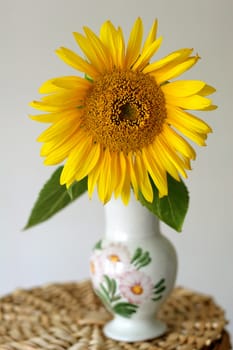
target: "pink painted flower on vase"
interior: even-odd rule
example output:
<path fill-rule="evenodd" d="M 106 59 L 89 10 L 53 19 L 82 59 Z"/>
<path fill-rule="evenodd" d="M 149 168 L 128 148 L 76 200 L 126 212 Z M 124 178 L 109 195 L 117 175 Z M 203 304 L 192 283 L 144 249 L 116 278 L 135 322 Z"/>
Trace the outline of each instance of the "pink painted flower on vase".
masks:
<path fill-rule="evenodd" d="M 103 269 L 101 257 L 96 251 L 94 251 L 90 259 L 90 271 L 93 284 L 95 288 L 97 288 L 103 280 Z"/>
<path fill-rule="evenodd" d="M 127 270 L 129 269 L 131 257 L 129 252 L 126 246 L 120 243 L 112 243 L 102 250 L 100 257 L 102 264 L 104 267 L 104 272 L 102 272 L 110 277 L 115 278 L 119 276 Z"/>
<path fill-rule="evenodd" d="M 124 298 L 126 298 L 129 302 L 134 304 L 138 304 L 138 305 L 143 303 L 147 300 L 152 298 L 153 292 L 153 284 L 151 278 L 147 275 L 141 271 L 136 270 L 126 271 L 123 275 L 122 274 L 119 278 L 119 286 L 120 292 Z"/>

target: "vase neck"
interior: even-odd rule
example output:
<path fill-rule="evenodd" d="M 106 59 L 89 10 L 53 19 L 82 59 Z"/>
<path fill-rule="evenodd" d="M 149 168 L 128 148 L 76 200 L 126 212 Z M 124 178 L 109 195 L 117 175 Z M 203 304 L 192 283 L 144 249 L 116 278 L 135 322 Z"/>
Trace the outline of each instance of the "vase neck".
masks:
<path fill-rule="evenodd" d="M 105 237 L 112 240 L 119 241 L 124 241 L 130 239 L 147 237 L 153 235 L 160 235 L 159 222 L 158 218 L 147 209 L 138 201 L 137 201 L 132 194 L 130 201 L 128 205 L 124 205 L 121 199 L 111 199 L 105 206 L 105 218 L 106 222 Z"/>

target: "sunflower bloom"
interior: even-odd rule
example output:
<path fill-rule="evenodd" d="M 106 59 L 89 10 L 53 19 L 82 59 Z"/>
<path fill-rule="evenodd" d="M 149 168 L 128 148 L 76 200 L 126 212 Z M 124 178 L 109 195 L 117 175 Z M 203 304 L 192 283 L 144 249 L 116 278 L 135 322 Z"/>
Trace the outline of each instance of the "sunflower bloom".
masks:
<path fill-rule="evenodd" d="M 84 26 L 84 34 L 74 33 L 75 40 L 84 54 L 83 58 L 67 48 L 61 47 L 55 52 L 64 62 L 83 74 L 50 79 L 41 86 L 40 91 L 45 96 L 39 101 L 32 101 L 31 106 L 42 111 L 42 114 L 30 117 L 36 121 L 52 124 L 39 136 L 38 141 L 43 142 L 41 154 L 45 159 L 45 165 L 53 165 L 65 162 L 59 183 L 69 186 L 87 176 L 88 180 L 88 191 L 90 198 L 96 186 L 100 200 L 104 203 L 108 202 L 113 194 L 121 197 L 124 203 L 128 203 L 131 186 L 137 198 L 139 190 L 150 203 L 153 199 L 152 180 L 158 190 L 161 197 L 168 195 L 167 172 L 179 182 L 180 176 L 187 177 L 186 171 L 191 169 L 190 162 L 196 155 L 194 149 L 186 140 L 187 138 L 201 146 L 205 145 L 206 138 L 211 129 L 206 123 L 190 113 L 190 110 L 211 110 L 215 108 L 208 96 L 216 90 L 201 80 L 174 80 L 197 63 L 199 55 L 192 55 L 192 49 L 184 48 L 171 53 L 158 61 L 150 61 L 160 46 L 163 39 L 156 38 L 157 20 L 153 23 L 146 40 L 142 44 L 143 30 L 142 20 L 138 18 L 133 25 L 127 45 L 120 27 L 116 28 L 110 21 L 106 21 L 101 27 L 99 36 L 90 29 Z"/>

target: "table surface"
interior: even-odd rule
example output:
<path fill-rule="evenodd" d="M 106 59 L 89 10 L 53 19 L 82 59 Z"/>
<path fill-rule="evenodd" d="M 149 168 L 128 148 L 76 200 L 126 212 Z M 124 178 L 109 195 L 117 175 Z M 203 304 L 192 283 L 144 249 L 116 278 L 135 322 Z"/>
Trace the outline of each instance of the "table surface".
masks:
<path fill-rule="evenodd" d="M 231 348 L 228 336 L 225 330 L 226 321 L 224 312 L 221 307 L 217 305 L 211 296 L 205 295 L 183 288 L 175 288 L 173 292 L 162 307 L 159 313 L 159 318 L 168 324 L 168 332 L 161 337 L 148 341 L 133 343 L 118 342 L 105 337 L 102 332 L 102 327 L 111 317 L 94 294 L 89 280 L 76 283 L 51 284 L 27 290 L 18 290 L 0 299 L 0 350 L 33 350 L 38 349 L 61 350 L 88 350 L 114 350 L 129 350 L 133 349 L 148 350 L 182 350 L 217 349 L 227 350 Z"/>

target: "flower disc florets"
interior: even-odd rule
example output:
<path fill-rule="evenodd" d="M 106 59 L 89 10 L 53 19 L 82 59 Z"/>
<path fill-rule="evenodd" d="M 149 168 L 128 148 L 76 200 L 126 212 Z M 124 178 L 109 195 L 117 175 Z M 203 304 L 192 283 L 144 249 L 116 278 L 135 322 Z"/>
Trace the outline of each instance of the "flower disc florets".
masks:
<path fill-rule="evenodd" d="M 87 131 L 92 134 L 95 141 L 109 148 L 110 151 L 122 151 L 127 154 L 128 152 L 138 150 L 152 143 L 157 135 L 162 131 L 163 124 L 166 117 L 165 101 L 162 91 L 153 77 L 139 72 L 115 70 L 102 76 L 93 83 L 93 87 L 89 91 L 85 101 L 85 110 L 82 119 L 82 124 Z"/>

